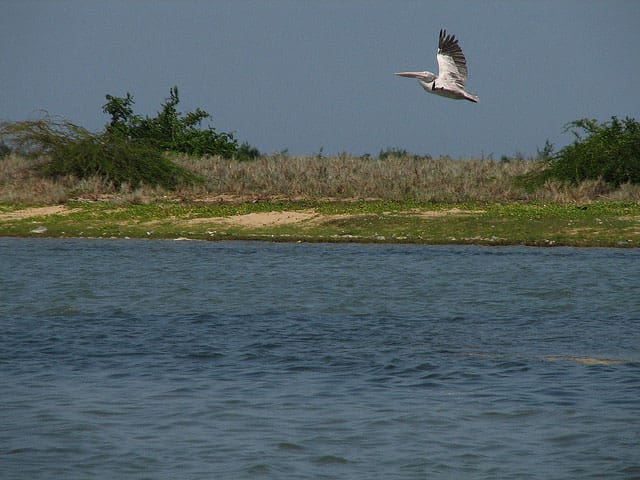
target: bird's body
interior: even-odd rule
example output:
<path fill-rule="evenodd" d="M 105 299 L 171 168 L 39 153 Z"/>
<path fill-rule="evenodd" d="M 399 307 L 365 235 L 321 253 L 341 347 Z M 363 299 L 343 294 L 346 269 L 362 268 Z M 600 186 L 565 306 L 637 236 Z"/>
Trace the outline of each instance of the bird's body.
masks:
<path fill-rule="evenodd" d="M 478 96 L 465 90 L 465 84 L 467 77 L 467 69 L 465 57 L 454 35 L 447 35 L 446 30 L 440 30 L 439 39 L 439 46 L 437 52 L 437 58 L 439 70 L 438 75 L 432 73 L 427 71 L 421 72 L 404 72 L 396 73 L 395 75 L 417 79 L 419 83 L 425 91 L 445 97 L 453 99 L 464 99 L 475 103 L 479 101 Z"/>

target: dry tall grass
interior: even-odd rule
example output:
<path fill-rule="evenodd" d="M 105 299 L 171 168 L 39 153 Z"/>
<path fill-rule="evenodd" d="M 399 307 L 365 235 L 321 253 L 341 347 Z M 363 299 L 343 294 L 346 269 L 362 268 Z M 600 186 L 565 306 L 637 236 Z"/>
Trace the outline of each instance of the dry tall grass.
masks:
<path fill-rule="evenodd" d="M 0 158 L 0 201 L 47 204 L 58 203 L 77 198 L 96 199 L 111 197 L 126 202 L 146 202 L 161 198 L 178 198 L 190 201 L 225 195 L 231 195 L 246 198 L 321 199 L 325 198 L 346 199 L 360 198 L 449 202 L 479 201 L 484 202 L 503 202 L 526 201 L 587 202 L 599 200 L 640 201 L 640 185 L 625 185 L 615 190 L 603 182 L 591 181 L 572 186 L 549 182 L 535 192 L 528 192 L 515 181 L 516 177 L 530 171 L 536 166 L 535 162 L 515 159 L 508 162 L 487 160 L 417 159 L 409 157 L 393 157 L 382 160 L 345 156 L 323 158 L 311 157 L 265 156 L 256 160 L 243 162 L 215 157 L 174 157 L 176 162 L 204 179 L 201 185 L 185 185 L 174 191 L 145 187 L 133 189 L 126 185 L 117 188 L 98 177 L 80 181 L 70 177 L 54 180 L 41 177 L 37 167 L 47 160 L 43 157 L 32 159 L 15 155 Z"/>
<path fill-rule="evenodd" d="M 470 159 L 456 160 L 448 158 L 424 159 L 409 157 L 392 157 L 382 160 L 343 155 L 329 158 L 305 157 L 265 156 L 250 162 L 241 162 L 214 157 L 197 158 L 191 157 L 177 157 L 176 161 L 205 179 L 204 194 L 227 194 L 243 196 L 275 196 L 287 198 L 334 198 L 343 199 L 366 198 L 444 202 L 478 201 L 483 202 L 550 201 L 565 203 L 604 200 L 619 200 L 640 201 L 640 185 L 624 185 L 615 190 L 601 181 L 588 181 L 575 186 L 549 182 L 535 192 L 529 192 L 516 179 L 538 167 L 535 161 L 519 159 L 508 161 Z M 184 192 L 184 196 L 191 197 L 190 192 Z"/>
<path fill-rule="evenodd" d="M 488 200 L 498 195 L 505 199 L 513 199 L 518 196 L 513 185 L 513 176 L 526 172 L 529 167 L 526 162 L 501 163 L 488 161 L 437 159 L 416 159 L 408 157 L 395 157 L 379 160 L 347 156 L 340 156 L 327 158 L 266 156 L 251 162 L 240 162 L 218 158 L 206 158 L 200 159 L 185 157 L 177 159 L 180 164 L 206 179 L 206 185 L 210 192 L 244 195 L 272 195 L 288 197 L 335 198 L 376 198 L 398 200 L 409 199 L 432 201 L 456 201 L 472 199 Z"/>

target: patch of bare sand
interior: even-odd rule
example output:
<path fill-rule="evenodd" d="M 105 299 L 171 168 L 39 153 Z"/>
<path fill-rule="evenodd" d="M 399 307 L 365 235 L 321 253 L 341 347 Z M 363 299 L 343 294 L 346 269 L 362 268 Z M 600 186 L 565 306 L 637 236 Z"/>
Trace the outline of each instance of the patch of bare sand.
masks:
<path fill-rule="evenodd" d="M 483 210 L 465 210 L 457 208 L 452 208 L 450 209 L 435 210 L 421 211 L 414 211 L 413 216 L 424 218 L 431 218 L 460 215 L 478 215 L 486 212 Z"/>
<path fill-rule="evenodd" d="M 57 214 L 67 214 L 72 213 L 76 209 L 69 209 L 63 205 L 52 205 L 54 206 L 34 207 L 18 210 L 12 212 L 0 213 L 0 221 L 5 220 L 18 220 L 40 216 L 45 216 Z"/>
<path fill-rule="evenodd" d="M 183 223 L 191 225 L 204 224 L 223 224 L 229 226 L 236 226 L 250 228 L 259 228 L 299 223 L 305 223 L 310 226 L 317 225 L 334 220 L 339 220 L 358 217 L 365 214 L 321 214 L 313 209 L 293 211 L 283 211 L 261 212 L 225 217 L 219 217 L 199 218 L 187 220 Z M 410 215 L 426 218 L 431 218 L 455 215 L 471 215 L 484 213 L 484 210 L 464 210 L 456 208 L 433 211 L 411 211 Z M 397 212 L 400 214 L 405 214 L 410 212 Z"/>
<path fill-rule="evenodd" d="M 261 212 L 252 213 L 227 217 L 221 217 L 199 218 L 189 220 L 185 222 L 191 224 L 214 223 L 251 228 L 256 228 L 285 225 L 304 222 L 315 218 L 319 215 L 313 210 L 304 210 L 300 211 L 283 211 Z"/>

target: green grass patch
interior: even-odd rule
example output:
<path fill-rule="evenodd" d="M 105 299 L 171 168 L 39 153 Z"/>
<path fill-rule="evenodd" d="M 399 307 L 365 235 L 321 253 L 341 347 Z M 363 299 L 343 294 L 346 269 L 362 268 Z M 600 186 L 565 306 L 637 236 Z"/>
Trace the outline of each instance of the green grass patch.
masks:
<path fill-rule="evenodd" d="M 22 217 L 16 214 L 24 211 L 24 206 L 13 204 L 0 204 L 0 235 L 30 237 L 46 236 L 65 237 L 229 239 L 259 239 L 284 241 L 372 242 L 421 243 L 428 244 L 551 245 L 633 247 L 640 245 L 640 205 L 635 203 L 603 202 L 585 205 L 549 204 L 454 204 L 378 201 L 342 202 L 287 201 L 283 202 L 229 203 L 195 203 L 161 202 L 146 204 L 118 204 L 110 202 L 70 202 L 62 213 Z M 307 216 L 299 221 L 254 225 L 224 219 L 254 213 L 306 211 Z"/>

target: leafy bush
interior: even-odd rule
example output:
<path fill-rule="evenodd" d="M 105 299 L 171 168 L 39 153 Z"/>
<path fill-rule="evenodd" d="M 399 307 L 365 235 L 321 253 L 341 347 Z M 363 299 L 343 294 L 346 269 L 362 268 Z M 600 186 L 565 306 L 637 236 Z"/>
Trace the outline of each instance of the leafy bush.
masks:
<path fill-rule="evenodd" d="M 415 160 L 428 160 L 432 158 L 430 155 L 419 155 L 411 153 L 405 149 L 397 148 L 388 148 L 385 150 L 381 150 L 378 156 L 378 160 L 383 160 L 391 158 L 411 158 Z"/>
<path fill-rule="evenodd" d="M 212 126 L 203 130 L 198 128 L 202 120 L 211 117 L 208 113 L 198 108 L 192 112 L 182 115 L 177 109 L 180 100 L 177 87 L 172 87 L 170 91 L 170 95 L 162 105 L 161 109 L 155 118 L 144 117 L 134 114 L 132 106 L 134 102 L 131 94 L 127 93 L 125 97 L 117 97 L 106 95 L 107 102 L 103 107 L 103 111 L 112 117 L 107 128 L 107 132 L 151 143 L 159 149 L 195 155 L 219 155 L 225 158 L 230 158 L 236 156 L 243 159 L 257 157 L 261 153 L 256 149 L 244 145 L 239 147 L 237 141 L 231 133 L 217 132 Z"/>
<path fill-rule="evenodd" d="M 175 188 L 180 183 L 196 181 L 196 177 L 166 158 L 160 150 L 148 143 L 109 132 L 94 134 L 85 129 L 65 120 L 56 120 L 48 116 L 38 120 L 0 124 L 0 140 L 12 144 L 18 153 L 29 155 L 46 155 L 50 160 L 42 165 L 42 173 L 48 176 L 59 177 L 70 175 L 83 179 L 98 175 L 117 186 L 126 183 L 137 187 L 142 183 L 150 185 L 158 185 L 167 188 Z"/>
<path fill-rule="evenodd" d="M 238 148 L 235 154 L 234 153 L 234 158 L 241 160 L 252 160 L 258 158 L 261 154 L 257 148 L 250 146 L 247 142 L 243 142 Z"/>
<path fill-rule="evenodd" d="M 549 148 L 545 148 L 543 161 L 544 167 L 540 175 L 542 180 L 554 179 L 576 185 L 585 180 L 600 180 L 616 186 L 626 183 L 640 183 L 640 124 L 633 119 L 627 118 L 620 120 L 614 116 L 611 121 L 598 124 L 595 120 L 583 119 L 571 122 L 567 126 L 565 131 L 572 131 L 575 137 L 574 143 L 563 148 L 555 154 L 550 153 Z M 581 131 L 586 133 L 586 136 L 581 135 Z"/>
<path fill-rule="evenodd" d="M 79 178 L 88 178 L 95 175 L 99 175 L 109 180 L 117 186 L 126 183 L 136 187 L 141 184 L 156 185 L 171 189 L 176 188 L 179 183 L 195 179 L 192 175 L 179 167 L 167 158 L 157 149 L 147 144 L 130 140 L 118 136 L 106 135 L 90 137 L 71 142 L 56 150 L 51 156 L 51 162 L 45 165 L 44 173 L 54 177 L 58 176 L 73 175 Z"/>

